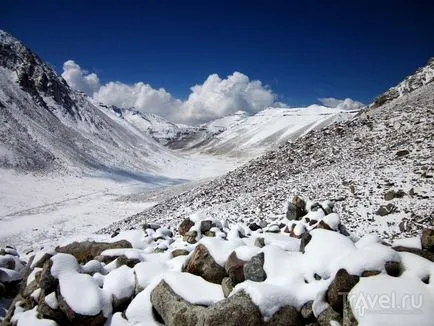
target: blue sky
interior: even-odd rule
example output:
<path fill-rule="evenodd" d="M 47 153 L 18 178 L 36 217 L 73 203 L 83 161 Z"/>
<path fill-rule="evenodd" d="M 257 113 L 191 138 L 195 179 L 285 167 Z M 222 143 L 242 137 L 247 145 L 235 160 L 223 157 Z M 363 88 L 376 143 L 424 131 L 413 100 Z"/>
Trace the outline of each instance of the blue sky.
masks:
<path fill-rule="evenodd" d="M 434 53 L 433 33 L 434 29 L 434 1 L 189 1 L 15 1 L 3 0 L 0 16 L 0 28 L 9 32 L 21 40 L 62 73 L 62 64 L 70 58 L 89 72 L 96 73 L 102 84 L 113 81 L 131 84 L 142 81 L 156 88 L 162 87 L 174 97 L 184 100 L 190 95 L 190 86 L 202 84 L 210 74 L 216 73 L 223 78 L 238 71 L 269 86 L 281 101 L 293 106 L 312 104 L 322 97 L 349 98 L 367 103 L 425 63 Z"/>

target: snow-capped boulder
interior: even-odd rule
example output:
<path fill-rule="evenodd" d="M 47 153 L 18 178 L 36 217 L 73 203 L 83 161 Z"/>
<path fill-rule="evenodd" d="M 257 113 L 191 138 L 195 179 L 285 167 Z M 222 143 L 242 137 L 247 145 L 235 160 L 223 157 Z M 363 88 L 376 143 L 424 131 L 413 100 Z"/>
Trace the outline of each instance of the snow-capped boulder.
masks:
<path fill-rule="evenodd" d="M 188 272 L 200 276 L 210 282 L 220 284 L 225 276 L 227 276 L 225 269 L 221 265 L 217 264 L 213 257 L 208 250 L 203 244 L 198 244 L 191 256 L 184 266 L 183 269 L 184 272 Z"/>

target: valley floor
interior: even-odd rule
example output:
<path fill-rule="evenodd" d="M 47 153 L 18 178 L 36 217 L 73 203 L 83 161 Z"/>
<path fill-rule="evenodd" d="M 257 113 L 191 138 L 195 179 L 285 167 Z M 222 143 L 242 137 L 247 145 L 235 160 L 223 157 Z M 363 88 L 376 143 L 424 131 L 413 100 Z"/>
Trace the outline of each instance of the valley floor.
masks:
<path fill-rule="evenodd" d="M 202 180 L 212 178 L 222 174 L 236 167 L 240 162 L 226 160 L 196 154 L 191 156 L 191 164 L 186 164 L 184 160 L 178 169 L 163 171 L 164 175 L 155 177 L 143 178 L 132 175 L 122 175 L 104 174 L 84 176 L 40 176 L 32 174 L 21 174 L 8 170 L 0 169 L 0 247 L 11 245 L 16 247 L 20 251 L 38 250 L 73 240 L 84 239 L 92 233 L 113 222 L 124 219 L 154 205 L 166 195 L 172 195 L 190 188 Z"/>

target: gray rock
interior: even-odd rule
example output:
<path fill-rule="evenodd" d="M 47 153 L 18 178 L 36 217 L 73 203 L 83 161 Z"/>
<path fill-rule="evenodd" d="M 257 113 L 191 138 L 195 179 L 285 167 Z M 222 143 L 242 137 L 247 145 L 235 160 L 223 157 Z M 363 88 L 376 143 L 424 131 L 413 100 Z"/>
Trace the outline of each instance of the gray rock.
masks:
<path fill-rule="evenodd" d="M 341 324 L 342 324 L 343 320 L 341 315 L 337 312 L 332 309 L 330 306 L 324 310 L 317 318 L 317 321 L 320 326 L 330 326 L 332 321 L 335 321 Z"/>
<path fill-rule="evenodd" d="M 254 246 L 261 248 L 265 246 L 265 242 L 264 238 L 260 237 L 259 237 L 255 239 Z"/>
<path fill-rule="evenodd" d="M 214 305 L 209 307 L 196 306 L 186 301 L 179 296 L 162 280 L 151 293 L 151 302 L 155 310 L 164 322 L 165 326 L 175 326 L 179 325 L 192 326 L 214 326 L 221 325 L 234 326 L 247 325 L 258 326 L 263 324 L 261 315 L 259 310 L 250 299 L 250 297 L 243 292 L 237 293 L 226 299 L 218 302 Z"/>
<path fill-rule="evenodd" d="M 225 264 L 225 269 L 230 278 L 235 285 L 244 281 L 245 279 L 243 268 L 246 263 L 246 261 L 239 259 L 234 250 L 228 258 Z"/>
<path fill-rule="evenodd" d="M 422 249 L 429 251 L 433 253 L 434 253 L 434 229 L 429 229 L 427 228 L 422 231 L 421 240 L 421 245 Z"/>
<path fill-rule="evenodd" d="M 252 223 L 250 224 L 249 225 L 249 229 L 253 231 L 255 231 L 259 229 L 261 229 L 261 227 L 256 223 Z"/>
<path fill-rule="evenodd" d="M 199 321 L 201 317 L 205 312 L 207 308 L 200 306 L 196 306 L 184 300 L 176 294 L 173 291 L 163 280 L 151 291 L 150 299 L 153 307 L 167 326 L 174 325 L 193 326 L 200 325 Z"/>
<path fill-rule="evenodd" d="M 393 261 L 387 261 L 385 264 L 385 269 L 388 275 L 395 277 L 397 277 L 401 275 L 402 271 L 401 265 L 399 262 Z"/>
<path fill-rule="evenodd" d="M 109 243 L 92 241 L 74 242 L 63 247 L 57 247 L 55 250 L 60 253 L 65 253 L 73 255 L 77 260 L 78 262 L 82 264 L 94 259 L 97 256 L 101 255 L 102 252 L 109 249 L 128 248 L 132 248 L 131 243 L 126 240 L 123 240 L 115 242 Z"/>
<path fill-rule="evenodd" d="M 215 226 L 215 224 L 211 222 L 213 221 L 207 220 L 202 220 L 200 226 L 200 232 L 203 234 L 211 230 L 211 228 Z"/>
<path fill-rule="evenodd" d="M 53 277 L 51 273 L 52 262 L 51 258 L 45 262 L 42 270 L 40 276 L 39 283 L 39 287 L 44 290 L 45 293 L 49 293 L 54 292 L 57 288 L 58 284 L 58 280 Z"/>
<path fill-rule="evenodd" d="M 193 244 L 197 243 L 196 239 L 197 235 L 197 231 L 190 231 L 185 233 L 184 233 L 183 237 L 183 241 L 184 241 L 188 243 Z"/>
<path fill-rule="evenodd" d="M 186 219 L 184 219 L 180 224 L 178 228 L 178 231 L 181 236 L 184 236 L 190 229 L 194 224 L 194 222 L 188 218 Z"/>
<path fill-rule="evenodd" d="M 228 297 L 233 290 L 234 286 L 234 284 L 230 277 L 225 277 L 222 281 L 222 289 L 225 297 Z"/>
<path fill-rule="evenodd" d="M 292 306 L 285 306 L 281 308 L 265 323 L 265 326 L 300 326 L 304 325 L 300 314 L 296 308 Z"/>
<path fill-rule="evenodd" d="M 187 255 L 189 254 L 189 251 L 184 249 L 176 249 L 171 252 L 172 253 L 172 257 L 175 257 Z"/>
<path fill-rule="evenodd" d="M 267 276 L 263 268 L 264 262 L 264 253 L 262 252 L 252 257 L 252 259 L 248 262 L 243 267 L 245 279 L 257 282 L 261 282 L 265 280 Z"/>
<path fill-rule="evenodd" d="M 316 319 L 313 312 L 313 300 L 310 300 L 303 305 L 300 311 L 301 316 L 303 319 L 305 323 L 313 323 Z"/>
<path fill-rule="evenodd" d="M 310 233 L 306 232 L 302 235 L 300 243 L 300 252 L 304 253 L 305 249 L 305 248 L 312 238 L 312 235 Z"/>
<path fill-rule="evenodd" d="M 192 255 L 183 267 L 182 271 L 191 273 L 200 276 L 204 279 L 212 283 L 221 284 L 223 278 L 227 276 L 225 269 L 221 266 L 216 263 L 211 255 L 205 246 L 200 243 L 195 249 Z"/>
<path fill-rule="evenodd" d="M 334 311 L 341 313 L 343 312 L 344 294 L 349 293 L 352 288 L 357 284 L 359 280 L 359 276 L 354 275 L 350 275 L 345 269 L 340 269 L 336 274 L 335 278 L 329 286 L 327 292 L 327 300 L 330 305 Z"/>
<path fill-rule="evenodd" d="M 410 152 L 408 150 L 404 149 L 405 150 L 400 150 L 396 152 L 396 156 L 401 157 L 408 155 Z"/>
<path fill-rule="evenodd" d="M 394 200 L 392 199 L 398 198 L 402 198 L 405 194 L 405 192 L 404 191 L 400 189 L 401 190 L 396 191 L 392 189 L 393 190 L 389 190 L 385 193 L 384 198 L 387 201 Z"/>

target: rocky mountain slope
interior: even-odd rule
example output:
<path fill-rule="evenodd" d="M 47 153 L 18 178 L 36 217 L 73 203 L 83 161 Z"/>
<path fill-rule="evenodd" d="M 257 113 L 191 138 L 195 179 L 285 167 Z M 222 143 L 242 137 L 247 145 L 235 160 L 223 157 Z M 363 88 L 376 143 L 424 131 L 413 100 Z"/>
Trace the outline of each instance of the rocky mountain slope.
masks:
<path fill-rule="evenodd" d="M 112 232 L 118 228 L 125 229 L 136 227 L 145 222 L 155 222 L 174 226 L 184 218 L 197 211 L 210 216 L 246 222 L 254 218 L 269 221 L 284 216 L 289 192 L 297 192 L 311 198 L 333 198 L 336 203 L 336 208 L 349 230 L 357 234 L 372 232 L 380 233 L 386 239 L 415 235 L 422 226 L 433 226 L 434 205 L 433 167 L 434 83 L 427 83 L 407 94 L 378 107 L 372 107 L 361 112 L 350 121 L 336 124 L 311 132 L 291 143 L 287 143 L 259 158 L 209 183 L 163 201 L 154 207 L 101 231 Z"/>
<path fill-rule="evenodd" d="M 0 296 L 10 300 L 15 296 L 6 315 L 0 310 L 0 320 L 4 316 L 4 325 L 92 325 L 96 326 L 159 325 L 175 326 L 218 325 L 296 326 L 311 325 L 327 326 L 334 325 L 432 325 L 434 303 L 434 231 L 426 229 L 421 236 L 406 240 L 406 245 L 388 246 L 379 237 L 369 234 L 359 239 L 349 236 L 331 201 L 307 203 L 301 197 L 294 197 L 290 203 L 287 216 L 268 225 L 263 225 L 259 219 L 248 225 L 196 215 L 184 220 L 176 229 L 148 223 L 139 229 L 122 232 L 98 241 L 76 242 L 21 257 L 13 247 L 0 249 Z M 375 300 L 379 296 L 387 299 Z"/>
<path fill-rule="evenodd" d="M 406 95 L 410 93 L 423 85 L 430 83 L 434 81 L 434 57 L 431 57 L 426 66 L 422 67 L 416 71 L 413 75 L 409 76 L 396 86 L 392 87 L 386 92 L 380 96 L 376 98 L 372 106 L 378 107 L 395 99 Z"/>
<path fill-rule="evenodd" d="M 0 166 L 19 170 L 46 171 L 64 170 L 69 171 L 92 171 L 97 170 L 128 174 L 143 172 L 154 172 L 168 161 L 177 159 L 177 155 L 158 143 L 147 134 L 133 129 L 111 118 L 82 93 L 71 89 L 61 77 L 57 76 L 55 72 L 30 50 L 10 35 L 1 30 L 0 35 L 0 118 L 2 122 L 0 129 Z"/>

